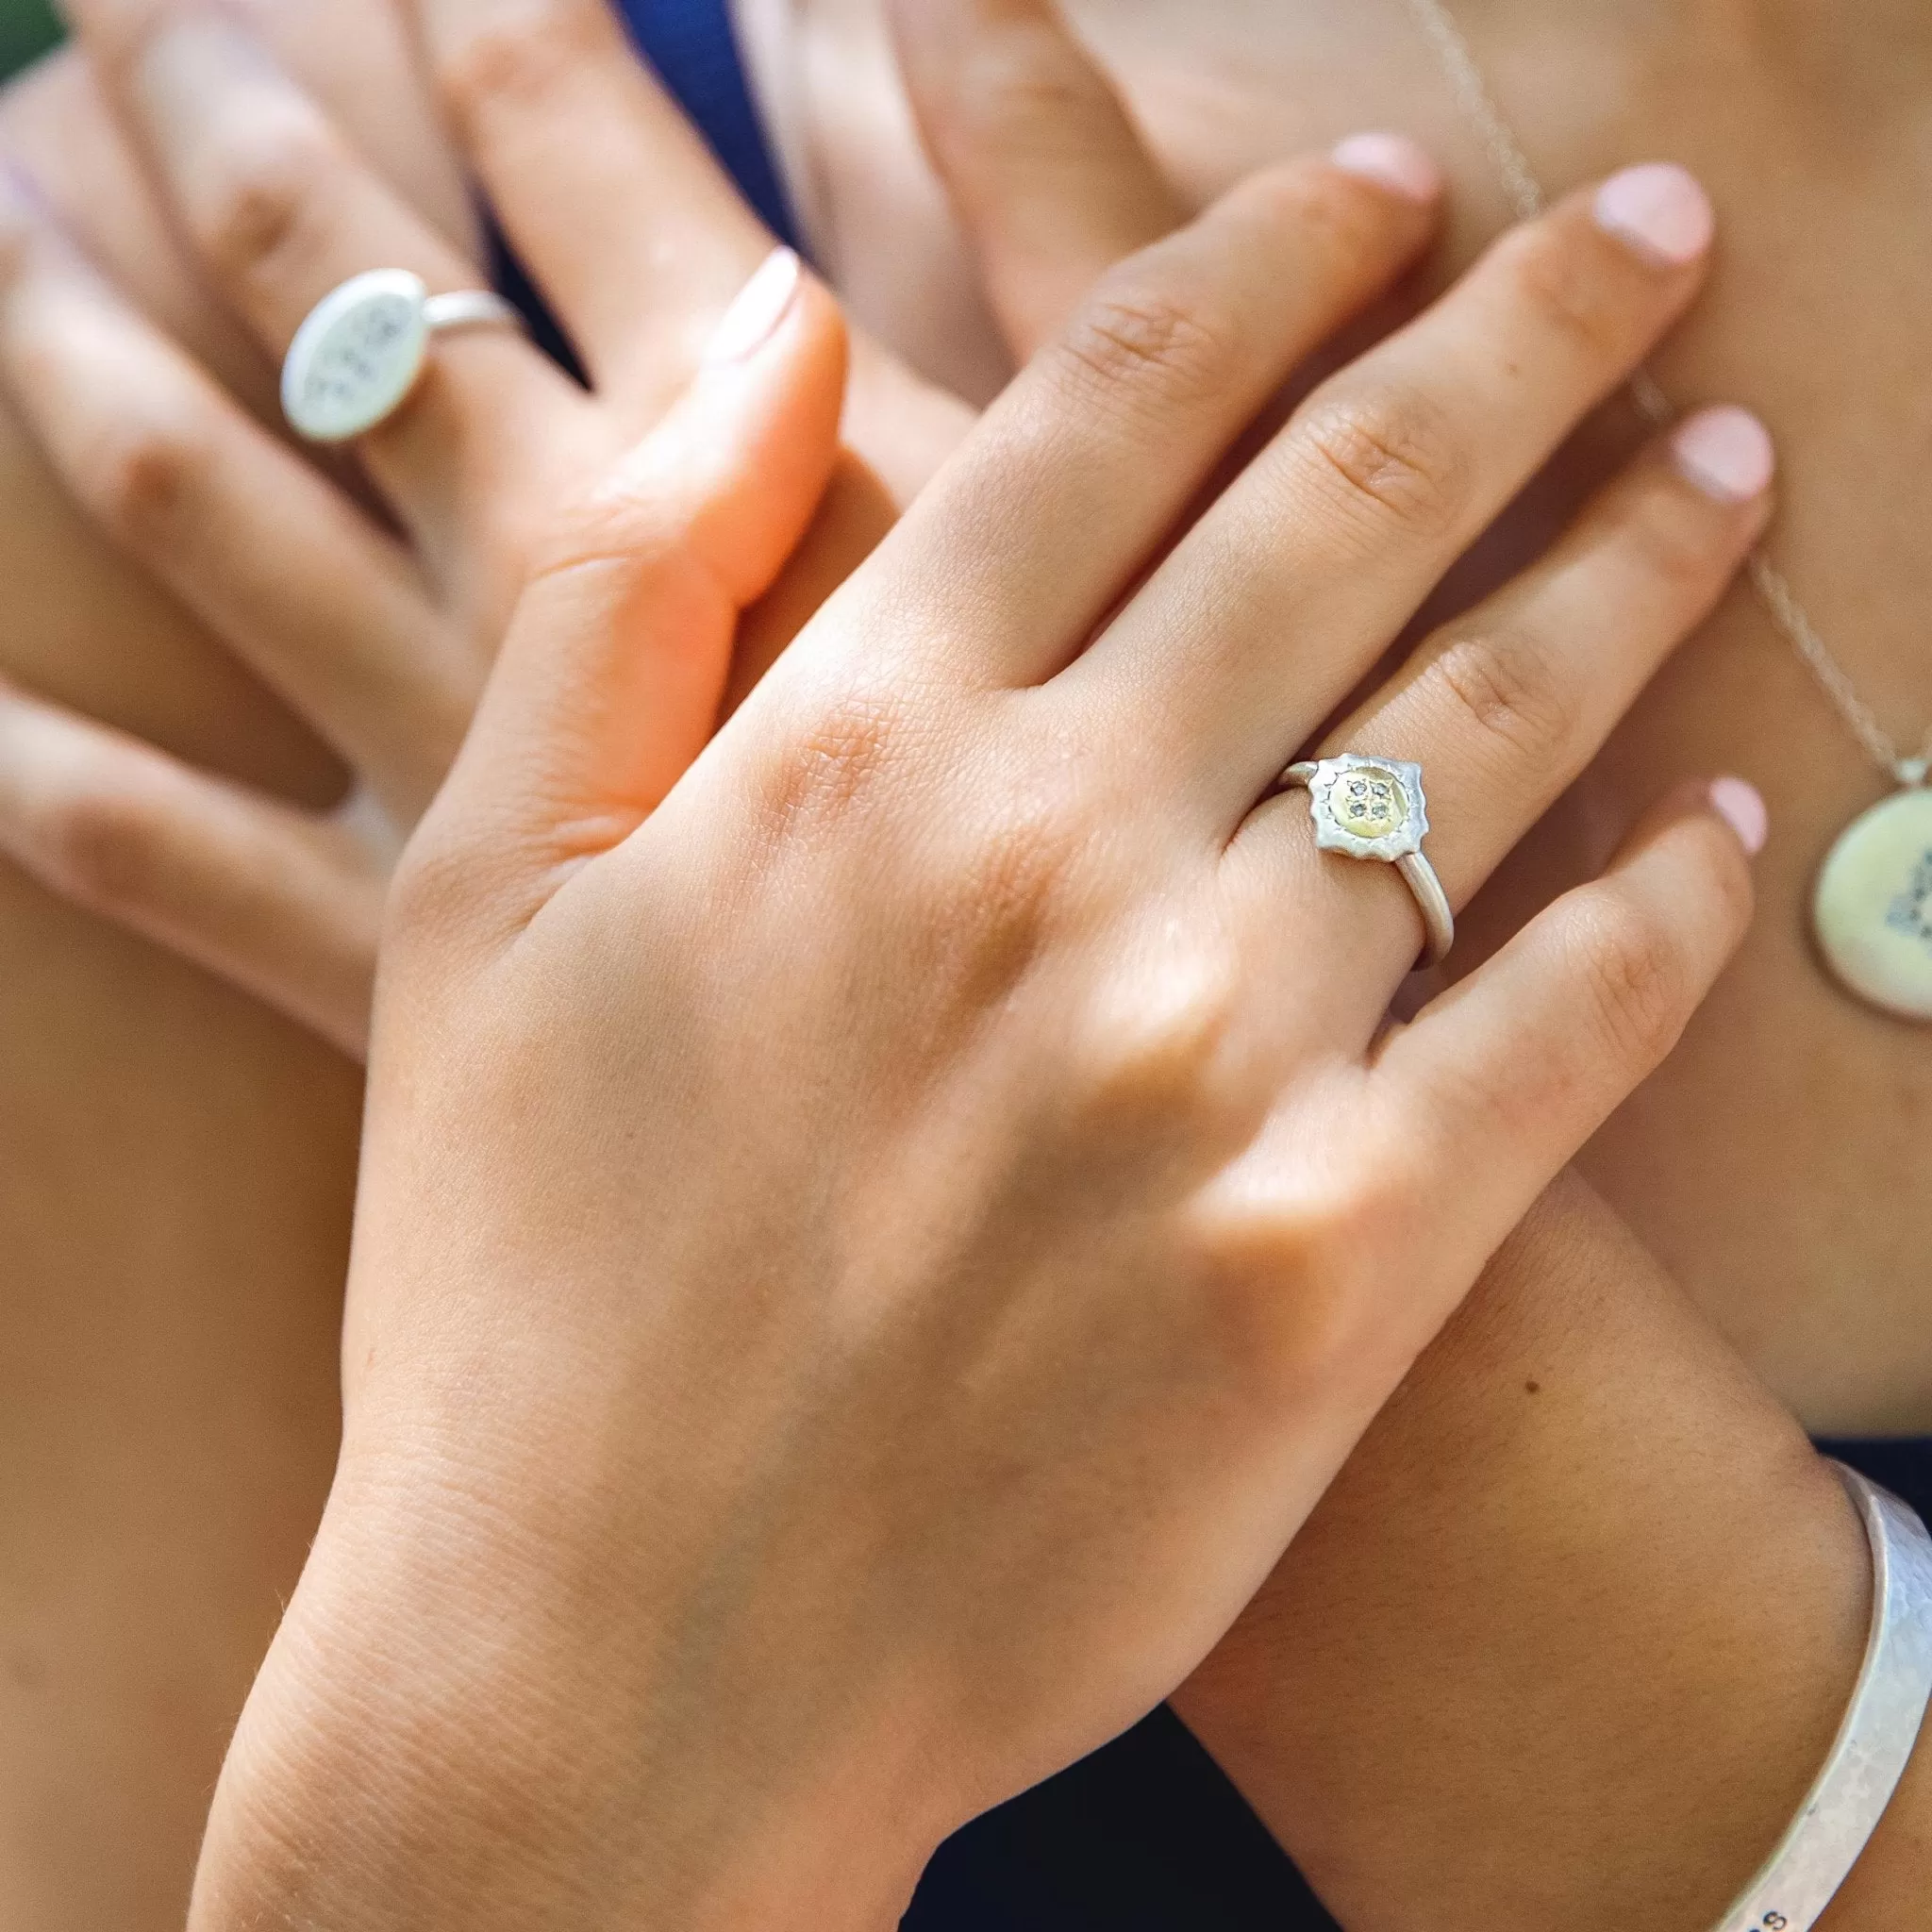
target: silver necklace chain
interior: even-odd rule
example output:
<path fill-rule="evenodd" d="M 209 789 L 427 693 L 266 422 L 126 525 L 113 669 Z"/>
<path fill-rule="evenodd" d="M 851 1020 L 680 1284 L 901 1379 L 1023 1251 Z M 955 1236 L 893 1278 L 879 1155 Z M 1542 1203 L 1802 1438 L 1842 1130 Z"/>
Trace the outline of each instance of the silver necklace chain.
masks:
<path fill-rule="evenodd" d="M 1932 773 L 1932 727 L 1917 756 L 1906 756 L 1857 691 L 1849 675 L 1832 655 L 1787 579 L 1761 546 L 1753 551 L 1747 565 L 1748 579 L 1777 630 L 1789 641 L 1847 726 L 1870 756 L 1902 786 L 1922 786 Z M 1547 196 L 1522 146 L 1500 109 L 1468 42 L 1443 0 L 1405 0 L 1412 18 L 1438 54 L 1459 108 L 1486 150 L 1518 218 L 1525 221 L 1543 211 Z M 1640 372 L 1630 385 L 1630 395 L 1642 415 L 1657 427 L 1667 425 L 1679 411 L 1648 370 Z"/>

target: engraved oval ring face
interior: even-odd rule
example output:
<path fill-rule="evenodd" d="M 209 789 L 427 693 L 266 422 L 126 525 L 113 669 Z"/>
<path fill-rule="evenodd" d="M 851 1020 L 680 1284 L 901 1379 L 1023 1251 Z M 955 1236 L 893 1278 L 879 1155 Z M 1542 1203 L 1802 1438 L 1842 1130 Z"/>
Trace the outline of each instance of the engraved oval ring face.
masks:
<path fill-rule="evenodd" d="M 1915 1020 L 1932 1020 L 1932 790 L 1918 789 L 1901 792 L 1857 819 L 1831 850 L 1820 876 L 1814 901 L 1814 925 L 1821 949 L 1832 971 L 1849 990 L 1885 1010 Z"/>
<path fill-rule="evenodd" d="M 427 350 L 426 286 L 408 270 L 378 270 L 355 277 L 329 293 L 305 320 L 291 345 L 282 373 L 282 404 L 289 422 L 304 439 L 320 442 L 341 442 L 363 434 L 389 417 L 411 391 L 421 373 Z"/>
<path fill-rule="evenodd" d="M 1407 791 L 1397 774 L 1371 764 L 1348 769 L 1337 778 L 1329 794 L 1330 808 L 1341 826 L 1360 839 L 1377 840 L 1400 831 L 1409 818 Z"/>

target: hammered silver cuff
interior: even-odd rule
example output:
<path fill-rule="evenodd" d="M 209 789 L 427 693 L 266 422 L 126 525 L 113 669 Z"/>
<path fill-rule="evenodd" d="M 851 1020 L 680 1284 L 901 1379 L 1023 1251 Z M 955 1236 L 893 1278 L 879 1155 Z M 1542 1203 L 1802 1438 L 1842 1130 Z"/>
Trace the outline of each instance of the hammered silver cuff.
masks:
<path fill-rule="evenodd" d="M 1932 1690 L 1932 1536 L 1910 1507 L 1855 1472 L 1835 1464 L 1860 1513 L 1873 1556 L 1873 1609 L 1862 1672 L 1824 1765 L 1777 1847 L 1713 1932 L 1808 1932 L 1849 1875 L 1890 1801 L 1913 1753 Z"/>

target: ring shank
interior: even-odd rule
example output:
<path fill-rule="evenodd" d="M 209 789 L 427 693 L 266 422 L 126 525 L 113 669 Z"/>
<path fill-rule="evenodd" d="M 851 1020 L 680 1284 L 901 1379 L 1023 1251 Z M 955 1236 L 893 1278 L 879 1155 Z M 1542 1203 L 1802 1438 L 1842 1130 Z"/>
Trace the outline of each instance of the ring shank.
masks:
<path fill-rule="evenodd" d="M 1411 891 L 1423 918 L 1426 933 L 1426 965 L 1438 964 L 1446 957 L 1454 943 L 1455 924 L 1453 910 L 1434 867 L 1421 852 L 1405 855 L 1395 861 L 1396 868 Z"/>
<path fill-rule="evenodd" d="M 1427 858 L 1419 850 L 1399 856 L 1392 862 L 1410 891 L 1421 914 L 1425 931 L 1425 948 L 1421 963 L 1431 966 L 1440 963 L 1451 950 L 1455 937 L 1455 915 L 1439 877 Z M 1283 772 L 1280 783 L 1289 788 L 1311 791 L 1322 767 L 1318 760 L 1293 763 Z"/>
<path fill-rule="evenodd" d="M 426 296 L 423 308 L 425 324 L 433 334 L 458 329 L 505 326 L 520 329 L 523 325 L 522 314 L 511 303 L 491 291 L 466 290 Z"/>

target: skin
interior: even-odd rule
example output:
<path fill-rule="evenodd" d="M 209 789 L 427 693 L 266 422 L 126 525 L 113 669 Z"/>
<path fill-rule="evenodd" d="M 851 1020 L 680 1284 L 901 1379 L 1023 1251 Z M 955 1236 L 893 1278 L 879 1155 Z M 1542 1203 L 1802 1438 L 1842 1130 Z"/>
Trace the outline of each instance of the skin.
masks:
<path fill-rule="evenodd" d="M 334 1368 L 360 1094 L 358 1072 L 308 1033 L 168 956 L 68 908 L 9 869 L 0 879 L 8 967 L 0 995 L 7 1153 L 0 1222 L 9 1346 L 4 1407 L 7 1668 L 3 1678 L 6 1913 L 51 1928 L 178 1924 L 208 1784 L 314 1526 L 332 1467 L 340 1407 Z M 20 597 L 0 649 L 7 672 L 186 756 L 311 804 L 334 795 L 343 774 L 321 745 L 75 513 L 12 419 L 4 431 L 5 568 Z M 58 175 L 89 220 L 151 238 L 157 227 L 73 61 L 8 94 L 8 142 L 73 159 Z M 125 251 L 133 285 L 224 373 L 258 388 L 261 374 L 186 287 L 177 257 Z"/>
<path fill-rule="evenodd" d="M 1661 1895 L 1696 1895 L 1698 1885 L 1715 1891 L 1729 1883 L 1731 1847 L 1766 1838 L 1807 1772 L 1812 1749 L 1812 1732 L 1833 1719 L 1823 1699 L 1825 1692 L 1838 1697 L 1838 1684 L 1844 1674 L 1831 1666 L 1843 1660 L 1835 1654 L 1851 1629 L 1851 1614 L 1842 1585 L 1856 1574 L 1843 1563 L 1844 1549 L 1829 1532 L 1845 1528 L 1842 1509 L 1832 1507 L 1832 1497 L 1816 1495 L 1816 1483 L 1805 1500 L 1813 1505 L 1805 1511 L 1790 1511 L 1794 1498 L 1788 1479 L 1760 1484 L 1759 1500 L 1778 1507 L 1768 1527 L 1775 1532 L 1756 1545 L 1768 1560 L 1776 1562 L 1784 1588 L 1775 1601 L 1788 1613 L 1793 1604 L 1838 1612 L 1790 1631 L 1784 1617 L 1770 1617 L 1751 1634 L 1733 1627 L 1721 1653 L 1724 1656 L 1747 1656 L 1751 1652 L 1742 1641 L 1747 1634 L 1775 1642 L 1788 1666 L 1809 1658 L 1811 1666 L 1789 1671 L 1790 1696 L 1776 1700 L 1764 1696 L 1761 1686 L 1744 1707 L 1733 1696 L 1724 1696 L 1724 1707 L 1745 1707 L 1750 1715 L 1750 1724 L 1706 1728 L 1706 1733 L 1688 1741 L 1699 1745 L 1719 1783 L 1738 1793 L 1732 1815 L 1723 1820 L 1707 1816 L 1700 1821 L 1700 1834 L 1688 1843 L 1693 1861 L 1708 1868 L 1687 1874 L 1683 1853 L 1688 1842 L 1666 1831 L 1658 1832 L 1638 1804 L 1626 1809 L 1626 1820 L 1637 1831 L 1634 1842 L 1660 1849 L 1650 1869 L 1622 1874 L 1625 1887 L 1642 1896 L 1661 1889 Z M 1298 1816 L 1285 1816 L 1280 1807 L 1266 1804 L 1276 1796 L 1270 1787 L 1270 1774 L 1279 1769 L 1263 1755 L 1255 1759 L 1243 1731 L 1217 1725 L 1213 1683 L 1218 1680 L 1243 1690 L 1242 1672 L 1234 1671 L 1208 1674 L 1188 1693 L 1191 1715 L 1258 1796 L 1291 1843 L 1306 1844 L 1306 1828 L 1313 1808 L 1303 1803 Z M 1625 1707 L 1629 1724 L 1615 1740 L 1624 1753 L 1640 1753 L 1655 1741 L 1658 1718 L 1668 1718 L 1687 1706 L 1692 1692 L 1725 1691 L 1730 1687 L 1693 1680 L 1669 1684 L 1671 1695 L 1639 1707 Z M 1282 1646 L 1279 1637 L 1270 1643 L 1270 1621 L 1265 1614 L 1267 1597 L 1246 1626 L 1261 1633 L 1262 1642 L 1229 1646 L 1234 1655 L 1248 1652 L 1257 1664 L 1266 1666 Z M 1790 1448 L 1787 1425 L 1780 1425 L 1768 1445 L 1775 1453 L 1758 1464 L 1758 1474 L 1776 1478 L 1780 1461 L 1789 1466 Z M 1098 249 L 1117 249 L 1124 243 L 1117 224 L 1112 233 L 1088 237 L 1090 247 L 1068 251 L 1097 268 L 1105 257 Z M 1489 1878 L 1481 1871 L 1457 1875 L 1464 1880 L 1464 1904 L 1481 1909 Z M 1579 1866 L 1573 1857 L 1553 1863 L 1557 1879 L 1578 1870 L 1602 1870 L 1602 1845 L 1570 1849 L 1589 1849 L 1595 1860 Z M 1807 1574 L 1818 1595 L 1810 1606 L 1790 1587 L 1793 1572 Z M 1645 1609 L 1656 1615 L 1656 1608 L 1638 1600 L 1629 1606 L 1619 1606 L 1619 1615 L 1633 1625 L 1642 1622 Z M 1674 497 L 1668 524 L 1685 533 L 1685 501 Z M 1390 1511 L 1383 1521 L 1401 1537 L 1412 1528 L 1400 1511 Z M 1726 1504 L 1730 1517 L 1750 1525 L 1750 1517 L 1740 1508 L 1741 1493 L 1733 1493 Z M 1523 1889 L 1523 1858 L 1513 1853 L 1507 1874 L 1516 1890 Z M 1384 1883 L 1361 1901 L 1363 1913 L 1386 1902 Z M 1532 1552 L 1511 1553 L 1518 1573 L 1533 1574 Z M 1154 208 L 1160 197 L 1137 192 L 1127 199 L 1135 208 Z M 1331 1672 L 1323 1687 L 1332 1692 L 1350 1679 L 1347 1672 Z M 1599 1802 L 1591 1804 L 1585 1815 L 1602 1825 L 1607 1812 Z M 1114 142 L 1108 163 L 1117 168 L 1123 159 L 1121 143 Z M 1674 1743 L 1675 1762 L 1688 1762 L 1685 1740 Z M 1750 1765 L 1750 1779 L 1736 1781 L 1735 1763 Z M 1433 1883 L 1454 1868 L 1447 1861 L 1429 1873 Z M 1483 1764 L 1462 1764 L 1457 1770 L 1466 1775 L 1485 1772 Z M 1483 1840 L 1461 1838 L 1450 1848 L 1459 1852 Z M 34 394 L 50 394 L 58 388 L 43 378 Z M 1483 1712 L 1491 1735 L 1495 1735 L 1495 1708 Z M 1341 1887 L 1344 1875 L 1324 1872 L 1324 1881 Z M 1567 1215 L 1561 1224 L 1574 1240 L 1574 1215 Z M 1571 1320 L 1591 1313 L 1586 1303 L 1571 1311 Z M 1607 1731 L 1598 1719 L 1591 1733 L 1607 1740 Z M 1362 1805 L 1356 1816 L 1374 1818 L 1373 1807 Z M 1311 1858 L 1320 1867 L 1336 1861 L 1332 1857 Z M 1613 1754 L 1607 1768 L 1613 1776 L 1619 1768 Z M 1341 1834 L 1344 1839 L 1351 1820 L 1342 1817 Z M 1406 1452 L 1400 1442 L 1392 1460 L 1401 1460 Z M 1374 1764 L 1373 1753 L 1363 1753 L 1364 1767 Z M 1248 1706 L 1236 1705 L 1243 1719 L 1251 1713 Z M 1047 300 L 1036 287 L 1031 292 L 1037 302 Z M 1645 1574 L 1642 1564 L 1630 1570 L 1634 1577 Z M 1561 1840 L 1546 1838 L 1552 1854 Z M 1546 1236 L 1540 1246 L 1546 1255 L 1551 1245 Z M 1586 648 L 1585 658 L 1596 658 L 1600 654 Z M 1577 1683 L 1574 1668 L 1564 1681 Z M 1697 1523 L 1700 1533 L 1709 1530 L 1708 1523 Z M 1646 1789 L 1633 1797 L 1658 1795 Z M 1546 1299 L 1549 1280 L 1540 1282 Z M 1629 1256 L 1616 1256 L 1626 1268 Z M 1314 1707 L 1313 1698 L 1303 1698 L 1307 1707 Z M 1074 229 L 1058 240 L 1072 240 Z M 1542 1733 L 1556 1736 L 1554 1724 Z M 98 381 L 82 387 L 98 390 Z M 1453 1372 L 1453 1356 L 1444 1367 Z M 1706 1539 L 1697 1547 L 1713 1547 Z M 1414 1407 L 1406 1407 L 1406 1414 L 1415 1414 Z M 1535 1785 L 1545 1793 L 1553 1787 Z M 1678 1518 L 1689 1522 L 1679 1506 Z M 1319 1856 L 1324 1846 L 1309 1847 Z M 1557 1259 L 1572 1259 L 1558 1251 Z M 1076 202 L 1068 212 L 1080 212 Z M 1712 1391 L 1704 1390 L 1707 1404 Z M 1716 565 L 1716 553 L 1707 559 Z M 1279 1694 L 1281 1687 L 1266 1686 Z M 1688 1879 L 1693 1891 L 1685 1893 Z M 1244 1745 L 1252 1761 L 1244 1759 Z M 1660 1815 L 1667 1824 L 1669 1811 Z"/>
<path fill-rule="evenodd" d="M 1863 1642 L 1862 1541 L 1788 1417 L 1721 1347 L 1651 1258 L 1574 1183 L 1527 1222 L 1375 1427 L 1240 1624 L 1175 1701 L 1349 1926 L 1540 1926 L 1597 1910 L 1607 1897 L 1644 1924 L 1707 1925 L 1787 1822 L 1834 1728 Z M 1122 178 L 1153 168 L 1095 74 L 1028 8 L 1004 8 L 1006 112 L 952 97 L 973 68 L 917 8 L 901 13 L 914 75 L 956 75 L 924 96 L 922 124 L 987 265 L 992 308 L 1023 341 L 1030 250 L 1043 233 L 1063 252 L 1069 234 L 1108 235 L 1124 205 L 1160 206 L 1158 180 L 1124 195 Z M 1827 1919 L 1832 1925 L 1915 1924 L 1927 1852 L 1927 1767 L 1922 1752 Z M 1045 157 L 1027 178 L 1053 184 L 1033 208 L 1000 192 L 1001 155 L 960 168 L 989 117 L 1006 138 L 1000 153 Z M 1702 1793 L 1687 1830 L 1683 1790 Z"/>
<path fill-rule="evenodd" d="M 38 1925 L 178 1924 L 210 1789 L 227 1736 L 318 1521 L 338 1443 L 337 1346 L 360 1098 L 359 1071 L 313 1038 L 159 949 L 75 912 L 10 869 L 4 874 L 8 970 L 0 995 L 10 1158 L 0 1192 L 9 1323 L 7 1524 L 5 1825 L 7 1909 Z M 180 563 L 178 537 L 166 528 L 168 441 L 129 442 L 140 410 L 69 426 L 67 487 L 88 475 L 76 508 L 16 417 L 0 431 L 10 505 L 1 542 L 17 596 L 0 663 L 22 686 L 304 810 L 334 806 L 348 783 L 343 766 L 142 567 L 141 540 Z M 273 406 L 272 362 L 254 333 L 262 310 L 210 302 L 93 80 L 68 56 L 8 92 L 6 137 L 94 259 L 215 378 L 264 412 Z M 333 0 L 324 8 L 271 7 L 253 18 L 267 44 L 357 105 L 342 125 L 430 223 L 406 245 L 425 265 L 472 242 L 457 176 L 386 8 L 349 33 Z M 900 440 L 872 438 L 826 499 L 825 541 L 858 556 L 887 521 L 892 477 L 924 474 L 960 419 L 860 364 L 854 410 L 873 397 Z M 488 609 L 517 574 L 498 525 L 486 534 L 426 494 L 410 506 L 444 533 L 429 618 L 480 669 Z M 717 312 L 771 246 L 705 166 L 699 179 L 730 218 L 707 226 L 711 275 L 683 276 L 662 362 L 675 390 Z M 126 812 L 108 812 L 60 841 L 59 883 L 72 897 L 154 890 L 168 868 L 125 845 Z M 350 946 L 308 1016 L 364 1024 L 368 965 Z M 651 420 L 654 399 L 636 388 L 587 441 L 603 458 Z M 406 812 L 425 794 L 413 740 L 373 778 Z M 347 903 L 365 942 L 373 906 L 311 862 L 307 905 Z M 819 599 L 807 579 L 773 609 L 767 654 Z M 669 150 L 613 158 L 620 170 L 663 175 L 690 142 L 681 132 Z M 576 184 L 567 204 L 588 211 L 623 204 Z M 36 765 L 17 749 L 7 769 L 16 784 Z M 225 797 L 223 827 L 255 828 Z M 639 228 L 629 241 L 646 255 L 662 238 Z M 603 246 L 613 273 L 637 258 Z M 409 712 L 433 724 L 445 699 Z M 639 305 L 611 291 L 633 328 Z M 170 391 L 139 384 L 144 408 Z M 519 508 L 478 491 L 491 513 Z M 258 646 L 275 631 L 240 625 Z"/>
<path fill-rule="evenodd" d="M 1591 1146 L 1584 1170 L 1762 1377 L 1817 1433 L 1932 1430 L 1932 1193 L 1922 1186 L 1914 1124 L 1932 1102 L 1932 1033 L 1865 1010 L 1824 979 L 1809 952 L 1805 914 L 1814 870 L 1833 837 L 1885 787 L 1753 599 L 1735 594 L 1632 714 L 1607 754 L 1491 893 L 1472 930 L 1484 946 L 1601 857 L 1607 828 L 1659 778 L 1716 765 L 1744 772 L 1768 796 L 1774 829 L 1752 941 L 1671 1064 Z M 1932 295 L 1924 253 L 1900 244 L 1924 227 L 1923 150 L 1932 36 L 1923 10 L 1897 5 L 1858 20 L 1796 0 L 1642 0 L 1582 9 L 1470 0 L 1457 9 L 1541 175 L 1559 188 L 1635 156 L 1668 155 L 1694 168 L 1724 212 L 1724 239 L 1709 292 L 1656 366 L 1674 397 L 1739 396 L 1764 411 L 1788 458 L 1774 551 L 1866 699 L 1907 747 L 1926 726 L 1932 680 L 1918 621 L 1929 589 L 1910 457 L 1915 425 L 1932 403 L 1915 317 Z M 1191 203 L 1257 162 L 1379 123 L 1413 131 L 1450 169 L 1457 220 L 1441 269 L 1450 273 L 1506 218 L 1492 168 L 1459 120 L 1435 60 L 1398 5 L 1079 5 L 1069 13 L 1122 90 L 1182 201 Z M 819 251 L 860 318 L 969 393 L 999 378 L 1000 340 L 897 90 L 875 0 L 746 0 L 741 14 Z M 1520 527 L 1533 527 L 1630 445 L 1636 423 L 1613 411 L 1525 507 Z"/>
<path fill-rule="evenodd" d="M 1650 1257 L 1574 1182 L 1527 1221 L 1369 1436 L 1241 1622 L 1175 1702 L 1349 1926 L 1542 1926 L 1598 1910 L 1607 1897 L 1642 1924 L 1708 1925 L 1788 1821 L 1836 1724 L 1862 1646 L 1864 1551 L 1831 1481 L 1769 1395 L 1726 1353 Z M 1115 231 L 1123 206 L 1160 207 L 1163 186 L 1099 75 L 1029 8 L 991 7 L 980 18 L 1005 21 L 1003 111 L 971 100 L 972 64 L 920 8 L 901 11 L 910 73 L 926 80 L 922 125 L 987 266 L 991 307 L 1023 343 L 1033 248 L 1044 235 L 1058 256 Z M 1827 1918 L 1831 1925 L 1916 1924 L 1927 1853 L 1927 1762 L 1923 1751 Z M 1042 157 L 1022 177 L 1046 192 L 1013 197 L 1006 155 Z M 991 123 L 1005 139 L 980 151 L 971 132 Z M 1683 1790 L 1702 1794 L 1687 1822 Z"/>
<path fill-rule="evenodd" d="M 1767 1490 L 1765 1498 L 1769 1501 L 1775 1501 L 1775 1490 Z M 1399 1485 L 1392 1481 L 1390 1485 L 1390 1493 L 1399 1493 Z M 1826 1535 L 1824 1541 L 1828 1546 L 1832 1541 L 1832 1538 Z M 1834 1549 L 1834 1555 L 1841 1554 L 1839 1549 Z M 1825 1519 L 1829 1520 L 1829 1511 L 1825 1511 Z M 1727 1440 L 1735 1440 L 1735 1438 L 1727 1438 Z M 1191 1716 L 1192 1716 L 1192 1709 L 1191 1709 Z M 145 980 L 142 984 L 145 985 Z M 1722 1404 L 1719 1407 L 1722 1408 Z"/>
<path fill-rule="evenodd" d="M 1690 297 L 1702 262 L 1633 248 L 1581 193 L 1506 240 L 1417 323 L 1342 367 L 1242 463 L 1228 453 L 1282 379 L 1412 258 L 1428 210 L 1332 161 L 1264 172 L 1108 275 L 673 788 L 639 730 L 660 636 L 725 636 L 776 561 L 657 457 L 563 520 L 537 565 L 458 764 L 406 854 L 387 916 L 347 1330 L 343 1459 L 321 1533 L 225 1769 L 189 1923 L 200 1932 L 260 1924 L 889 1927 L 940 1838 L 1119 1730 L 1208 1652 L 1440 1323 L 1593 1124 L 1667 1049 L 1749 918 L 1744 846 L 1701 789 L 1662 804 L 1592 881 L 1391 1035 L 1383 1020 L 1416 950 L 1415 914 L 1380 874 L 1320 861 L 1274 774 L 1371 670 L 1446 565 Z M 1637 465 L 1486 619 L 1557 638 L 1591 606 L 1667 639 L 1683 622 L 1637 561 L 1672 521 L 1740 541 L 1760 513 L 1654 461 Z M 1560 776 L 1536 747 L 1499 761 L 1430 643 L 1342 723 L 1351 742 L 1410 733 L 1469 811 L 1436 857 L 1465 901 Z M 1577 682 L 1607 696 L 1617 653 L 1606 636 Z M 815 319 L 803 301 L 768 338 L 774 357 Z M 1286 717 L 1258 702 L 1294 673 Z"/>

